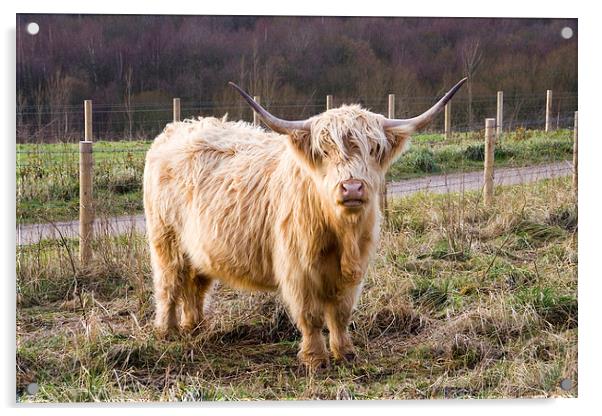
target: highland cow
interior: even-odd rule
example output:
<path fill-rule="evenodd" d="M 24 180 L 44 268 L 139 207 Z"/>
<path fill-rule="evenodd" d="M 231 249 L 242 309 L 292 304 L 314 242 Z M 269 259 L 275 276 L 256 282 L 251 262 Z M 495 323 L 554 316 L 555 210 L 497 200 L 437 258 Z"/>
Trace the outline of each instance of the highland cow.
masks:
<path fill-rule="evenodd" d="M 325 324 L 329 331 L 329 346 L 335 360 L 354 358 L 354 348 L 348 330 L 351 314 L 360 292 L 364 275 L 378 239 L 381 220 L 379 198 L 387 169 L 403 151 L 411 134 L 429 123 L 464 83 L 464 78 L 427 112 L 410 119 L 389 119 L 356 105 L 345 105 L 301 121 L 286 121 L 273 116 L 236 85 L 232 84 L 272 131 L 246 123 L 209 118 L 170 123 L 155 140 L 146 157 L 144 176 L 144 203 L 153 272 L 157 330 L 165 334 L 179 327 L 184 332 L 194 330 L 202 320 L 204 302 L 214 280 L 241 289 L 278 291 L 302 335 L 299 359 L 311 368 L 327 364 L 330 358 L 321 332 Z"/>

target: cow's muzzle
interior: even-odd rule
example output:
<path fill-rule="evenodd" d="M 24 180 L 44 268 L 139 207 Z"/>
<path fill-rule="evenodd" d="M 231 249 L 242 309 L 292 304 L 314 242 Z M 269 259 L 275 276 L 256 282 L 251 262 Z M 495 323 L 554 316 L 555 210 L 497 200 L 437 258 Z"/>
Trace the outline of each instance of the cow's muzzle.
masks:
<path fill-rule="evenodd" d="M 341 182 L 339 191 L 340 193 L 340 203 L 346 207 L 351 208 L 361 207 L 366 201 L 365 196 L 365 187 L 363 182 L 359 180 L 354 179 L 350 179 Z"/>

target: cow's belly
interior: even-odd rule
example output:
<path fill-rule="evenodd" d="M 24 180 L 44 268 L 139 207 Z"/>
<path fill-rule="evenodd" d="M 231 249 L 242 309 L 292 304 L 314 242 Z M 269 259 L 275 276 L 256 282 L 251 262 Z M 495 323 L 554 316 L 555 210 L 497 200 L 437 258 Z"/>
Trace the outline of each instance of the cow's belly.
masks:
<path fill-rule="evenodd" d="M 249 291 L 275 291 L 278 287 L 272 279 L 263 277 L 259 279 L 252 276 L 244 275 L 236 275 L 228 273 L 222 270 L 210 270 L 207 275 L 222 282 L 228 286 L 234 288 Z"/>
<path fill-rule="evenodd" d="M 273 273 L 271 258 L 271 250 L 267 242 L 262 242 L 255 236 L 251 236 L 249 230 L 236 230 L 232 226 L 222 225 L 222 230 L 217 223 L 204 223 L 200 220 L 185 226 L 182 235 L 182 242 L 184 251 L 190 260 L 193 266 L 199 272 L 211 278 L 217 279 L 232 287 L 248 290 L 275 290 L 278 286 Z"/>

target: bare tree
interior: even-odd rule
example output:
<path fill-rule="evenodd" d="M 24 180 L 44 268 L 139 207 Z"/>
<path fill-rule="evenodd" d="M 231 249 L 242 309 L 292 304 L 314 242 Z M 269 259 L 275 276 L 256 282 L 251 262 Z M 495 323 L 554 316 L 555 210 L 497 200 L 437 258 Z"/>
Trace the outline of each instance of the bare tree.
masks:
<path fill-rule="evenodd" d="M 510 130 L 514 128 L 515 123 L 519 120 L 519 116 L 521 111 L 524 104 L 524 99 L 516 97 L 514 100 L 510 101 L 510 105 L 509 107 L 510 111 L 510 116 L 505 116 L 506 120 L 505 122 L 506 128 Z"/>
<path fill-rule="evenodd" d="M 256 39 L 253 40 L 252 57 L 252 70 L 251 74 L 252 78 L 250 84 L 250 88 L 254 95 L 264 95 L 265 97 L 265 92 L 262 92 L 259 77 L 259 67 L 260 65 L 258 53 L 258 44 Z"/>
<path fill-rule="evenodd" d="M 35 90 L 34 97 L 34 104 L 36 112 L 36 136 L 40 136 L 42 129 L 43 118 L 45 97 L 45 91 L 43 86 L 41 82 L 39 82 Z"/>
<path fill-rule="evenodd" d="M 242 88 L 244 88 L 246 76 L 245 63 L 245 56 L 241 54 L 240 66 L 239 81 Z M 243 119 L 243 113 L 244 107 L 239 105 L 238 108 L 237 114 L 239 119 Z M 254 95 L 257 92 L 253 92 Z"/>
<path fill-rule="evenodd" d="M 47 89 L 49 106 L 50 120 L 50 124 L 54 125 L 53 129 L 56 133 L 55 138 L 66 137 L 64 130 L 68 127 L 63 125 L 67 110 L 66 105 L 69 95 L 69 86 L 60 70 L 57 70 L 53 76 L 49 80 Z"/>
<path fill-rule="evenodd" d="M 27 104 L 27 100 L 26 97 L 21 90 L 18 89 L 17 92 L 16 108 L 17 112 L 17 129 L 16 136 L 17 134 L 17 139 L 25 141 L 26 140 L 28 131 L 27 126 L 24 122 L 23 112 Z"/>
<path fill-rule="evenodd" d="M 468 105 L 468 125 L 469 129 L 473 130 L 473 113 L 472 109 L 473 93 L 473 79 L 482 61 L 482 53 L 479 39 L 470 39 L 462 45 L 461 52 L 462 62 L 465 74 L 468 78 L 467 83 Z"/>
<path fill-rule="evenodd" d="M 127 119 L 128 125 L 128 139 L 130 140 L 132 139 L 133 117 L 133 111 L 131 103 L 131 98 L 133 75 L 133 70 L 131 65 L 129 65 L 124 75 L 125 88 L 124 95 L 124 101 L 125 111 Z"/>
<path fill-rule="evenodd" d="M 264 61 L 259 55 L 258 44 L 256 39 L 253 44 L 252 61 L 252 68 L 250 72 L 250 88 L 255 95 L 260 95 L 264 100 L 263 104 L 268 105 L 270 104 L 269 100 L 276 96 L 276 88 L 278 80 L 275 61 L 276 58 L 264 58 Z"/>

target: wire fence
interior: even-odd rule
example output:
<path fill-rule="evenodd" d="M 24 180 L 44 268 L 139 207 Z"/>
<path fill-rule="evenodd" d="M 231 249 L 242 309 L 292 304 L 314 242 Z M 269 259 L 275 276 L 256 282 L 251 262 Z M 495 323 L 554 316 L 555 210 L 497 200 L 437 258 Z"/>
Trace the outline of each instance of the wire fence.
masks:
<path fill-rule="evenodd" d="M 125 103 L 95 103 L 93 127 L 96 139 L 109 140 L 126 140 L 147 139 L 160 133 L 168 122 L 173 121 L 173 108 L 171 102 L 160 102 L 129 104 Z M 77 142 L 81 139 L 84 123 L 84 111 L 81 105 L 50 106 L 46 105 L 17 105 L 17 143 Z M 504 127 L 509 130 L 517 128 L 542 128 L 545 122 L 546 104 L 546 94 L 505 94 L 504 99 Z M 470 101 L 465 97 L 454 98 L 451 114 L 455 131 L 462 132 L 474 130 L 480 125 L 479 120 L 496 115 L 497 99 L 495 95 L 476 95 Z M 181 101 L 181 118 L 194 118 L 202 116 L 221 116 L 228 114 L 230 118 L 252 121 L 253 117 L 252 109 L 240 101 Z M 284 119 L 303 119 L 325 111 L 327 99 L 313 96 L 306 100 L 288 101 L 270 101 L 268 97 L 262 97 L 262 103 L 268 110 Z M 577 107 L 577 94 L 573 92 L 554 92 L 551 108 L 552 125 L 556 128 L 567 128 L 573 125 L 572 114 Z M 407 97 L 396 95 L 395 99 L 396 117 L 405 118 L 420 114 L 441 97 L 434 96 Z M 387 114 L 388 102 L 387 96 L 377 97 L 338 97 L 334 95 L 334 107 L 346 103 L 358 103 L 376 113 Z M 429 128 L 429 132 L 442 132 L 444 127 L 442 118 L 437 118 Z"/>
<path fill-rule="evenodd" d="M 483 164 L 487 151 L 487 132 L 482 122 L 473 127 L 467 122 L 458 122 L 452 110 L 452 134 L 446 135 L 440 116 L 431 130 L 413 137 L 413 145 L 407 153 L 393 165 L 387 175 L 388 197 L 397 197 L 420 191 L 439 192 L 455 192 L 483 187 Z M 20 230 L 28 230 L 22 241 L 26 244 L 32 240 L 35 233 L 29 224 L 45 224 L 73 220 L 81 215 L 80 150 L 78 140 L 55 143 L 22 143 L 17 146 L 17 221 Z M 576 113 L 568 110 L 552 119 L 551 112 L 554 106 L 544 102 L 534 119 L 523 119 L 512 128 L 507 115 L 511 106 L 504 99 L 505 118 L 500 136 L 495 141 L 495 170 L 503 173 L 496 177 L 496 185 L 508 185 L 570 174 L 574 168 L 565 162 L 573 157 L 576 120 Z M 141 218 L 133 217 L 142 213 L 142 180 L 146 153 L 152 142 L 146 136 L 143 140 L 101 141 L 94 143 L 92 176 L 93 212 L 98 225 L 107 219 L 112 224 L 128 223 L 139 229 Z M 150 104 L 135 110 L 145 112 L 169 112 L 172 118 L 148 121 L 153 123 L 173 121 L 173 114 L 182 114 L 184 118 L 192 107 L 168 108 Z M 129 110 L 115 104 L 95 106 L 93 128 L 103 126 L 102 114 L 119 114 Z M 37 226 L 38 238 L 56 238 L 56 225 L 51 227 Z M 72 106 L 65 109 L 71 115 L 79 115 L 81 131 L 85 130 L 84 119 L 90 121 L 93 117 L 84 117 L 83 109 Z M 487 113 L 496 113 L 498 103 L 486 97 L 474 97 L 474 102 L 487 103 Z M 556 100 L 574 104 L 576 109 L 576 96 L 569 94 L 556 94 Z M 67 234 L 77 236 L 77 222 L 69 222 L 62 226 Z M 296 103 L 266 106 L 275 113 L 278 109 L 295 108 Z M 410 101 L 422 104 L 432 101 L 432 97 L 413 97 Z M 521 96 L 523 104 L 530 100 L 541 105 L 537 96 Z M 451 109 L 461 108 L 463 101 L 454 99 Z M 382 100 L 372 104 L 391 105 Z"/>
<path fill-rule="evenodd" d="M 125 198 L 119 198 L 119 192 L 112 195 L 101 189 L 94 189 L 97 194 L 95 207 L 96 211 L 96 219 L 93 226 L 93 234 L 98 237 L 105 236 L 138 233 L 145 233 L 145 220 L 142 211 L 140 188 L 134 193 L 136 200 Z M 480 192 L 483 188 L 484 180 L 482 171 L 469 170 L 460 172 L 444 173 L 411 179 L 389 182 L 387 198 L 391 201 L 397 198 L 406 197 L 418 192 L 425 192 L 438 194 L 447 193 L 460 193 L 474 191 Z M 47 240 L 66 238 L 77 238 L 79 234 L 79 222 L 75 220 L 71 221 L 51 220 L 49 216 L 40 215 L 36 222 L 22 221 L 17 224 L 17 239 L 18 245 L 34 244 Z M 567 176 L 573 174 L 573 164 L 566 160 L 561 162 L 547 163 L 539 165 L 497 169 L 495 175 L 495 186 L 508 186 Z M 72 212 L 75 216 L 78 212 L 77 206 L 73 206 Z M 139 185 L 130 185 L 134 188 L 139 188 Z M 114 211 L 118 204 L 120 211 Z M 99 188 L 99 180 L 94 183 Z M 121 192 L 126 193 L 124 188 Z"/>

